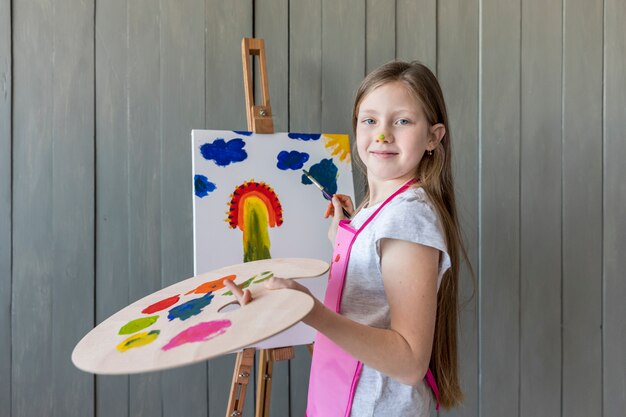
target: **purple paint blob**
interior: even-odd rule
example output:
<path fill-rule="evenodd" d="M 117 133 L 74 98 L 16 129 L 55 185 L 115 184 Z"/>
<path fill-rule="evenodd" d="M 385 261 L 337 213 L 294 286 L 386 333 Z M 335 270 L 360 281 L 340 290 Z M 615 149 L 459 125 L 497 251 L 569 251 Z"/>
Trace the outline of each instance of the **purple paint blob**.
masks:
<path fill-rule="evenodd" d="M 185 329 L 171 339 L 166 345 L 162 347 L 163 352 L 184 344 L 190 343 L 207 341 L 225 333 L 227 328 L 232 324 L 230 320 L 214 320 L 216 321 L 203 322 Z"/>

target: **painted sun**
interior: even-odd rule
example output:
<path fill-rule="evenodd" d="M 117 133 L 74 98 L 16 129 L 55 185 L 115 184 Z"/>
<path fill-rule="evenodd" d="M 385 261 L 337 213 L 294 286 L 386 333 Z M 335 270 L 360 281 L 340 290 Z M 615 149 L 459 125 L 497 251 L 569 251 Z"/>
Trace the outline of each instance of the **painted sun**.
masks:
<path fill-rule="evenodd" d="M 331 150 L 331 156 L 338 155 L 340 161 L 350 162 L 350 148 L 349 135 L 341 134 L 323 134 L 325 145 L 327 149 Z"/>

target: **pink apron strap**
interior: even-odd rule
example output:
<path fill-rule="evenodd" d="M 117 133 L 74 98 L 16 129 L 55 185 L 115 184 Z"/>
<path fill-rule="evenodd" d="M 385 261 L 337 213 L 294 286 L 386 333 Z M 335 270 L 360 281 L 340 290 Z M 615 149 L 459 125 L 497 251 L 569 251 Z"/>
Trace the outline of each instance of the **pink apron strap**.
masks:
<path fill-rule="evenodd" d="M 357 234 L 365 228 L 367 224 L 369 224 L 376 216 L 381 209 L 390 201 L 399 194 L 403 192 L 413 184 L 419 180 L 413 178 L 407 182 L 386 199 L 369 217 L 358 229 Z"/>
<path fill-rule="evenodd" d="M 425 378 L 428 384 L 432 390 L 435 396 L 437 404 L 436 405 L 436 410 L 439 411 L 440 407 L 440 394 L 434 376 L 431 371 L 429 367 Z"/>

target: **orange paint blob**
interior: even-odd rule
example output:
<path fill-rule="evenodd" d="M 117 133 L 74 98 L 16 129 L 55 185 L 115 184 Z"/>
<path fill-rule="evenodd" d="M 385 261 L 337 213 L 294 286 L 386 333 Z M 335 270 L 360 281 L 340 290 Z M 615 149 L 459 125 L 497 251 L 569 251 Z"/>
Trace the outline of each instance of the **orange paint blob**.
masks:
<path fill-rule="evenodd" d="M 228 275 L 218 279 L 204 283 L 192 290 L 186 293 L 185 295 L 193 294 L 204 294 L 215 291 L 219 290 L 225 287 L 224 281 L 229 280 L 234 281 L 237 275 Z"/>

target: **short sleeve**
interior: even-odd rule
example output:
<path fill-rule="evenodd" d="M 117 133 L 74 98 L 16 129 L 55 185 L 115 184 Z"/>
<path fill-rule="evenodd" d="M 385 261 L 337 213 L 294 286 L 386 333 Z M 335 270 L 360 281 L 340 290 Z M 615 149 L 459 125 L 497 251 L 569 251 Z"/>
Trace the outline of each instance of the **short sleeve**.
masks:
<path fill-rule="evenodd" d="M 441 252 L 437 287 L 438 289 L 444 274 L 451 264 L 440 220 L 435 210 L 431 205 L 425 192 L 422 188 L 408 190 L 394 199 L 379 213 L 375 223 L 374 237 L 376 245 L 377 264 L 380 271 L 380 240 L 386 238 L 403 240 L 435 248 Z"/>

